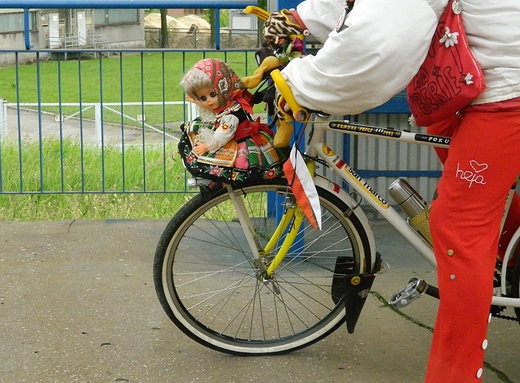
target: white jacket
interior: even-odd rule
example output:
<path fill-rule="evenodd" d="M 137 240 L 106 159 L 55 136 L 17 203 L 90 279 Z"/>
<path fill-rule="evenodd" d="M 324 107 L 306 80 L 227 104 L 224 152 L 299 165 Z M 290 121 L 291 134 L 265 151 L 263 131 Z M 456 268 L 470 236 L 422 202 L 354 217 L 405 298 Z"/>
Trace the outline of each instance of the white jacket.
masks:
<path fill-rule="evenodd" d="M 335 115 L 357 114 L 380 105 L 405 88 L 419 68 L 425 57 L 438 20 L 448 0 L 357 0 L 340 31 L 335 31 L 343 9 L 344 0 L 306 0 L 298 5 L 297 10 L 302 20 L 316 39 L 324 44 L 314 57 L 310 55 L 300 59 L 292 60 L 282 72 L 293 92 L 298 103 L 310 109 L 319 110 Z M 520 17 L 520 0 L 502 0 L 498 2 L 487 2 L 480 0 L 461 0 L 463 11 L 462 15 L 469 42 L 477 59 L 483 67 L 487 88 L 474 103 L 484 103 L 503 100 L 520 96 L 520 28 L 516 25 Z"/>

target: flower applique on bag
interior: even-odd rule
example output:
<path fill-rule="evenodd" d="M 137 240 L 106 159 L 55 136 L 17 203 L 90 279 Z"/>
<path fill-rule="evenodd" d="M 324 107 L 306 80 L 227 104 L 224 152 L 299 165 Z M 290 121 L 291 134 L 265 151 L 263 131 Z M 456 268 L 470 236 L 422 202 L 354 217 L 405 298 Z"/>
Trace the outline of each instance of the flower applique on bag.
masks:
<path fill-rule="evenodd" d="M 438 24 L 425 60 L 417 73 L 407 88 L 407 98 L 411 112 L 416 124 L 420 126 L 428 126 L 436 122 L 442 121 L 452 117 L 478 97 L 485 88 L 484 78 L 481 67 L 470 50 L 462 22 L 461 13 L 462 9 L 459 0 L 450 0 Z"/>

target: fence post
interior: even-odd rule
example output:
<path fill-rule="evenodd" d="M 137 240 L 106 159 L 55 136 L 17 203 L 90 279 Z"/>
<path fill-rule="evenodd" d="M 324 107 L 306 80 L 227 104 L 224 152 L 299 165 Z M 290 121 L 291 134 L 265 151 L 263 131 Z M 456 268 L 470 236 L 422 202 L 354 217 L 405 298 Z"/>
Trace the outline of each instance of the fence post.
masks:
<path fill-rule="evenodd" d="M 189 102 L 188 113 L 188 121 L 192 121 L 193 120 L 199 116 L 199 111 L 197 105 L 193 103 Z"/>
<path fill-rule="evenodd" d="M 101 108 L 101 103 L 95 103 L 95 129 L 96 145 L 100 145 L 102 142 L 102 128 L 103 126 Z"/>
<path fill-rule="evenodd" d="M 6 100 L 2 98 L 0 98 L 0 142 L 2 142 L 3 138 L 7 133 L 7 111 Z"/>

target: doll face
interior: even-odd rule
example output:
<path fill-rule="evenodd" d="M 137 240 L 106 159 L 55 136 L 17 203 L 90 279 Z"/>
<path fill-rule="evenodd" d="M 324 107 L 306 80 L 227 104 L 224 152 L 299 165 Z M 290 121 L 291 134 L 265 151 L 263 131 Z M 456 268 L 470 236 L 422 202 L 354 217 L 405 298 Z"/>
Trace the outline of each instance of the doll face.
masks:
<path fill-rule="evenodd" d="M 203 108 L 211 111 L 216 109 L 220 106 L 217 93 L 213 88 L 204 88 L 194 92 L 197 97 L 199 106 L 203 107 Z"/>

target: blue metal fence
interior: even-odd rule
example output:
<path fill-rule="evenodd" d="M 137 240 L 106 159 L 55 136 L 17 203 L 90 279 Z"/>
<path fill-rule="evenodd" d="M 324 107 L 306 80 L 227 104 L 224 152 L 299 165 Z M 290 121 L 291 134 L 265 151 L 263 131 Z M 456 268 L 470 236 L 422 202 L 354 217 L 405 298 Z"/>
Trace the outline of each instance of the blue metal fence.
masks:
<path fill-rule="evenodd" d="M 27 59 L 28 51 L 8 52 L 15 56 L 15 66 L 0 69 L 0 81 L 3 100 L 0 109 L 0 193 L 57 193 L 182 192 L 186 191 L 184 172 L 176 152 L 180 125 L 194 116 L 190 104 L 186 103 L 179 83 L 185 70 L 201 58 L 209 56 L 219 58 L 231 64 L 239 76 L 251 74 L 256 68 L 254 50 L 232 51 L 127 50 L 123 51 L 98 51 L 95 59 L 82 57 L 86 52 L 67 50 L 68 55 L 79 54 L 76 60 L 65 60 L 60 56 L 51 61 L 40 59 L 46 50 L 31 51 L 33 64 L 19 65 L 21 54 Z"/>

